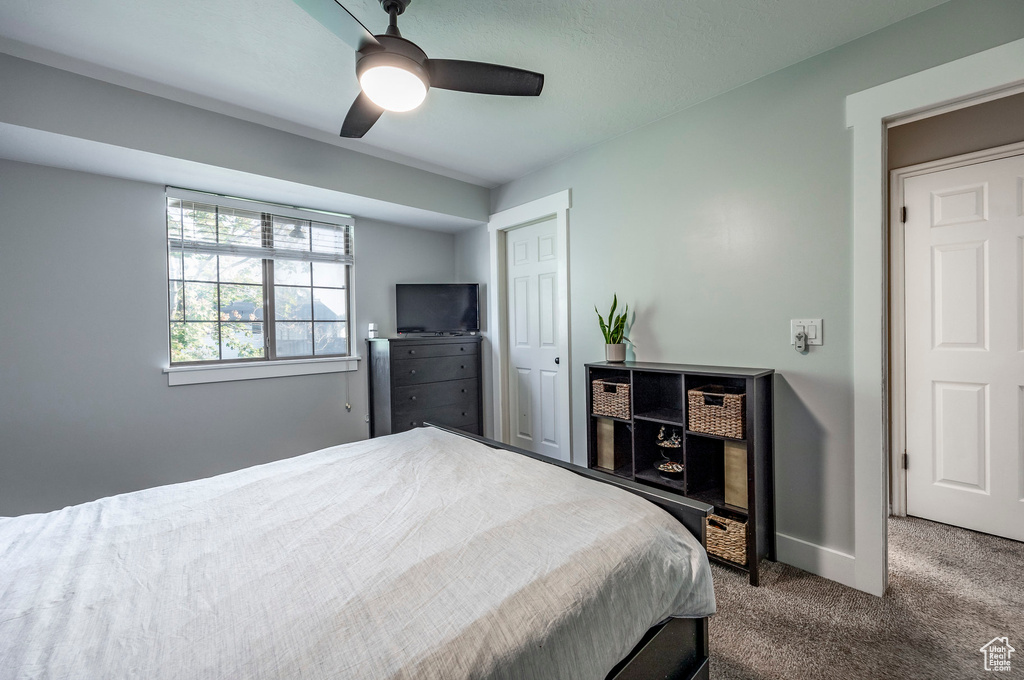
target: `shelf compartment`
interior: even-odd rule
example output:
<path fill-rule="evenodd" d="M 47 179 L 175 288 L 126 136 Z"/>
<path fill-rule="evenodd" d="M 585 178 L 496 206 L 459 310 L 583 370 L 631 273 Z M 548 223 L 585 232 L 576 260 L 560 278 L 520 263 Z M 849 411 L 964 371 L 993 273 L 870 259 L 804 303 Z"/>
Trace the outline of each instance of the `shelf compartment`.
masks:
<path fill-rule="evenodd" d="M 724 499 L 724 489 L 713 488 L 689 493 L 688 497 L 713 505 L 717 511 L 722 511 L 728 514 L 734 514 L 744 518 L 748 516 L 748 510 L 734 505 L 727 504 Z"/>
<path fill-rule="evenodd" d="M 682 425 L 665 425 L 659 421 L 640 419 L 638 416 L 634 426 L 633 441 L 635 475 L 645 481 L 678 493 L 685 493 L 686 472 L 685 467 L 683 441 L 679 448 L 665 448 L 657 446 L 657 438 L 660 430 L 664 427 L 666 439 L 674 432 L 682 438 Z M 664 479 L 656 469 L 657 465 L 666 460 L 682 464 L 684 468 L 683 475 L 677 480 Z"/>
<path fill-rule="evenodd" d="M 699 437 L 723 441 L 744 442 L 747 440 L 721 436 L 702 432 L 697 432 L 690 430 L 685 430 L 687 436 L 694 437 Z"/>
<path fill-rule="evenodd" d="M 673 415 L 673 422 L 683 423 L 683 380 L 680 374 L 657 372 L 633 371 L 633 399 L 634 413 L 658 413 L 662 412 Z"/>
<path fill-rule="evenodd" d="M 601 414 L 591 413 L 590 416 L 596 419 L 606 419 L 620 422 L 625 423 L 630 423 L 633 422 L 629 419 L 625 419 L 612 416 L 603 415 Z"/>
<path fill-rule="evenodd" d="M 633 417 L 638 420 L 646 420 L 666 424 L 675 425 L 681 428 L 685 426 L 684 419 L 684 415 L 682 409 L 663 408 L 657 408 L 649 411 L 637 412 Z"/>
<path fill-rule="evenodd" d="M 633 475 L 633 465 L 632 436 L 633 426 L 630 421 L 602 416 L 597 416 L 590 419 L 589 456 L 589 466 L 613 474 L 631 479 Z M 602 452 L 607 445 L 612 464 L 601 465 L 602 461 Z"/>
<path fill-rule="evenodd" d="M 677 493 L 685 494 L 685 482 L 683 479 L 675 480 L 665 479 L 654 467 L 637 472 L 635 475 L 636 479 L 657 487 Z"/>
<path fill-rule="evenodd" d="M 613 470 L 601 467 L 596 465 L 592 466 L 592 469 L 608 474 L 611 474 L 629 479 L 633 479 L 632 468 L 632 464 L 627 464 Z"/>

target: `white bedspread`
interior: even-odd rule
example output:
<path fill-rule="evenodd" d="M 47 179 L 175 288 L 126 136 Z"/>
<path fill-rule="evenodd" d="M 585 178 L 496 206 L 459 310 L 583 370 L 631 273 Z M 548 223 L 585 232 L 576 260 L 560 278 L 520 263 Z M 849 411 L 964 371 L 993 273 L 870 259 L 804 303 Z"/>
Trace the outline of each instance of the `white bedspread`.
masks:
<path fill-rule="evenodd" d="M 634 646 L 647 628 L 670 616 L 706 616 L 715 611 L 710 569 L 700 544 L 666 513 L 638 497 L 552 466 L 436 430 L 421 430 L 332 448 L 207 479 L 116 496 L 46 514 L 0 519 L 0 678 L 148 679 L 284 678 L 559 678 L 601 678 Z"/>

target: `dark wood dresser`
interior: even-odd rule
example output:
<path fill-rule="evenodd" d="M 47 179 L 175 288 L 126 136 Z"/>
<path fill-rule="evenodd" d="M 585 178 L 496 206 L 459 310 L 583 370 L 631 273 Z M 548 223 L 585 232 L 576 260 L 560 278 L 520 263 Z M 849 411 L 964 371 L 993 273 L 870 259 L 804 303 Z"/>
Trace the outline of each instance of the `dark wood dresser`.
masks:
<path fill-rule="evenodd" d="M 481 336 L 439 336 L 435 337 L 386 338 L 366 339 L 369 362 L 370 437 L 374 437 L 406 431 L 430 422 L 463 430 L 478 435 L 482 435 Z"/>

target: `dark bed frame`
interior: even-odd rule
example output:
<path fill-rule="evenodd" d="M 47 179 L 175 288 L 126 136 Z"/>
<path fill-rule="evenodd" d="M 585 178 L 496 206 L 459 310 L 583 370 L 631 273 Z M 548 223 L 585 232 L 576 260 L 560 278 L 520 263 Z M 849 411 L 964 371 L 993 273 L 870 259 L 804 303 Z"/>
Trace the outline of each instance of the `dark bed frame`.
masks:
<path fill-rule="evenodd" d="M 708 618 L 696 619 L 674 618 L 649 630 L 629 654 L 612 669 L 605 680 L 647 680 L 656 678 L 667 680 L 709 680 L 708 639 Z M 712 513 L 713 506 L 672 493 L 640 485 L 620 477 L 573 465 L 544 455 L 444 426 L 427 423 L 425 425 L 473 440 L 492 448 L 506 450 L 557 466 L 584 477 L 620 488 L 644 498 L 665 510 L 682 524 L 704 545 L 704 518 Z"/>

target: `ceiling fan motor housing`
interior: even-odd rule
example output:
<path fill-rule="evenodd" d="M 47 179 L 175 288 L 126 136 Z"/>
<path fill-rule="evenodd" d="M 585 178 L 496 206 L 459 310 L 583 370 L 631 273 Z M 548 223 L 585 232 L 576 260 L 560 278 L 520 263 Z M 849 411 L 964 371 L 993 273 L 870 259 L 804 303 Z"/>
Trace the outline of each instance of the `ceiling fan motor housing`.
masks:
<path fill-rule="evenodd" d="M 413 43 L 403 38 L 389 35 L 377 35 L 376 38 L 383 49 L 371 48 L 357 52 L 356 72 L 359 79 L 368 68 L 383 66 L 395 66 L 411 72 L 417 75 L 429 90 L 430 80 L 425 65 L 428 57 L 423 50 Z M 392 0 L 382 0 L 383 3 Z"/>
<path fill-rule="evenodd" d="M 384 11 L 390 14 L 393 8 L 397 14 L 401 14 L 405 11 L 406 7 L 410 4 L 411 0 L 380 0 L 380 3 Z"/>

